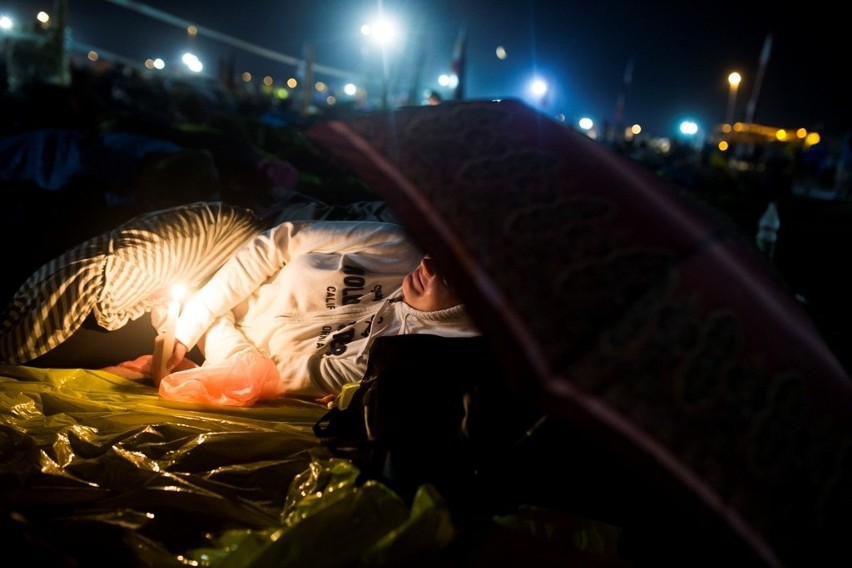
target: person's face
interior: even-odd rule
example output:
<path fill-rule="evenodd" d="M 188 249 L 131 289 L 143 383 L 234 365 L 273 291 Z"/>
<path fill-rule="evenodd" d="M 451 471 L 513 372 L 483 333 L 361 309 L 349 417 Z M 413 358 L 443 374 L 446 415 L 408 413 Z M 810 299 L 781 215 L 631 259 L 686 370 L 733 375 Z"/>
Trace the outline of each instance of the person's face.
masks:
<path fill-rule="evenodd" d="M 402 283 L 403 297 L 404 301 L 414 308 L 423 311 L 436 311 L 452 307 L 462 303 L 460 299 L 437 271 L 433 259 L 427 255 L 414 270 L 405 276 Z"/>

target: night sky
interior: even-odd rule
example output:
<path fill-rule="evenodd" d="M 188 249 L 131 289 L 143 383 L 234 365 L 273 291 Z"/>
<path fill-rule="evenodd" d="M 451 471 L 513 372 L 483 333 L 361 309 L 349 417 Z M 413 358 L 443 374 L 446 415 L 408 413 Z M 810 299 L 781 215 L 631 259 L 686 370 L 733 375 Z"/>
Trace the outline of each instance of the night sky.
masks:
<path fill-rule="evenodd" d="M 726 118 L 730 92 L 726 76 L 735 69 L 744 76 L 736 96 L 735 120 L 745 120 L 747 104 L 753 93 L 762 49 L 771 34 L 771 46 L 754 111 L 753 122 L 788 128 L 804 127 L 834 137 L 852 129 L 847 90 L 848 51 L 843 45 L 845 18 L 825 1 L 797 4 L 794 10 L 781 9 L 779 3 L 730 2 L 511 0 L 291 0 L 278 2 L 254 0 L 150 0 L 142 4 L 278 54 L 301 60 L 308 42 L 313 46 L 316 64 L 349 74 L 356 83 L 381 74 L 380 52 L 359 33 L 361 24 L 372 20 L 380 8 L 404 30 L 404 41 L 388 51 L 389 86 L 394 93 L 438 88 L 437 75 L 449 71 L 456 37 L 463 28 L 468 38 L 464 96 L 469 99 L 520 98 L 571 123 L 586 115 L 600 123 L 614 120 L 617 99 L 624 97 L 624 123 L 639 122 L 647 133 L 672 136 L 681 120 L 692 118 L 707 132 Z M 183 28 L 158 21 L 109 0 L 68 0 L 72 40 L 135 60 L 156 56 L 173 63 L 190 45 Z M 295 66 L 241 50 L 201 34 L 191 45 L 214 74 L 220 57 L 233 56 L 237 71 L 249 70 L 256 76 L 268 74 L 281 81 L 297 72 Z M 0 0 L 0 10 L 21 19 L 31 18 L 38 9 L 53 11 L 53 0 Z M 533 97 L 526 88 L 534 75 L 546 78 L 552 89 L 544 98 Z M 340 89 L 345 78 L 317 73 L 334 89 Z M 496 57 L 498 45 L 506 50 L 506 59 Z"/>

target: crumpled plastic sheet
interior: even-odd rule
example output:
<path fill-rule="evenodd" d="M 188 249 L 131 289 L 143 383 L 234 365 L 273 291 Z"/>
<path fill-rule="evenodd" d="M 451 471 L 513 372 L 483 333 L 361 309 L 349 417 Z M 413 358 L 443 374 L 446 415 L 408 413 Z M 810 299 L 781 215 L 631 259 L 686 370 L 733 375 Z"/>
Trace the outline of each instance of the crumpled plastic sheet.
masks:
<path fill-rule="evenodd" d="M 312 402 L 288 399 L 262 402 L 250 408 L 206 406 L 163 400 L 151 384 L 122 378 L 107 372 L 81 369 L 40 369 L 23 366 L 0 366 L 0 538 L 3 553 L 23 562 L 40 561 L 89 565 L 104 559 L 147 565 L 181 564 L 182 552 L 205 544 L 218 531 L 237 529 L 254 530 L 280 526 L 284 502 L 291 481 L 311 464 L 310 450 L 319 444 L 312 431 L 313 423 L 328 409 Z"/>
<path fill-rule="evenodd" d="M 151 382 L 128 380 L 105 371 L 0 365 L 0 557 L 4 565 L 93 566 L 114 565 L 151 567 L 208 566 L 212 568 L 398 566 L 440 557 L 460 534 L 443 496 L 429 483 L 419 485 L 410 504 L 379 480 L 364 479 L 354 462 L 330 455 L 314 436 L 312 427 L 328 409 L 315 403 L 293 399 L 264 400 L 251 407 L 190 404 L 162 399 Z M 573 550 L 614 557 L 620 530 L 595 522 L 553 521 L 553 513 L 528 512 L 496 519 L 496 524 L 527 532 L 537 524 L 552 543 L 555 534 Z M 497 536 L 496 550 L 504 552 Z"/>
<path fill-rule="evenodd" d="M 373 479 L 359 484 L 360 470 L 349 460 L 317 456 L 308 469 L 297 476 L 290 488 L 282 515 L 280 526 L 262 531 L 228 531 L 216 539 L 214 548 L 203 548 L 192 551 L 190 557 L 200 565 L 221 568 L 243 566 L 307 566 L 316 567 L 349 566 L 409 566 L 415 559 L 434 558 L 454 539 L 455 531 L 449 510 L 440 494 L 429 484 L 420 485 L 410 508 L 388 487 Z"/>

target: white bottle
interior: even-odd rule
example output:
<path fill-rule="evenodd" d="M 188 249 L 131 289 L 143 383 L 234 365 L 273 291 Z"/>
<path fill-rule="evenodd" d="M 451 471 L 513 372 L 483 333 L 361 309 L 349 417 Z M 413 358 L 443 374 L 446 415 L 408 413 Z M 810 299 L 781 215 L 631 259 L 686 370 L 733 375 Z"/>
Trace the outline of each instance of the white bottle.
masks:
<path fill-rule="evenodd" d="M 767 208 L 759 220 L 758 225 L 758 230 L 756 236 L 756 242 L 759 249 L 770 258 L 773 257 L 780 226 L 780 220 L 775 202 L 770 202 Z"/>

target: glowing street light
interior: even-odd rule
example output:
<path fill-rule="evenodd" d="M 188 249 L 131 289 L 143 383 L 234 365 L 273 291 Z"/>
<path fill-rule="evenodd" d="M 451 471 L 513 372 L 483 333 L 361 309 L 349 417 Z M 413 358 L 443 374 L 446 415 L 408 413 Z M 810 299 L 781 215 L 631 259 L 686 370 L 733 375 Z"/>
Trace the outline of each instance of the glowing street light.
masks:
<path fill-rule="evenodd" d="M 187 53 L 182 56 L 182 61 L 187 67 L 191 71 L 196 73 L 200 73 L 203 69 L 203 64 L 195 54 Z"/>
<path fill-rule="evenodd" d="M 737 72 L 733 72 L 728 75 L 729 89 L 728 105 L 726 119 L 726 124 L 733 124 L 738 87 L 742 79 L 741 75 Z"/>
<path fill-rule="evenodd" d="M 395 23 L 388 19 L 383 18 L 372 24 L 363 24 L 361 27 L 361 32 L 364 36 L 368 36 L 381 45 L 387 45 L 393 42 L 398 35 L 398 29 Z"/>
<path fill-rule="evenodd" d="M 401 34 L 398 25 L 392 20 L 382 15 L 378 20 L 371 24 L 363 24 L 361 27 L 361 34 L 367 37 L 380 46 L 382 59 L 382 85 L 381 104 L 382 108 L 388 108 L 389 86 L 389 75 L 390 77 L 389 65 L 388 48 L 395 44 L 399 44 Z"/>
<path fill-rule="evenodd" d="M 147 69 L 151 69 L 162 70 L 165 68 L 165 61 L 160 58 L 150 58 L 145 60 L 144 65 Z"/>
<path fill-rule="evenodd" d="M 697 134 L 699 130 L 698 124 L 691 120 L 685 120 L 680 124 L 679 129 L 682 134 L 686 136 L 693 136 Z"/>
<path fill-rule="evenodd" d="M 528 85 L 528 91 L 532 96 L 532 98 L 539 107 L 544 107 L 546 103 L 548 93 L 550 90 L 550 86 L 547 81 L 541 78 L 533 78 Z"/>
<path fill-rule="evenodd" d="M 598 133 L 596 125 L 591 117 L 584 116 L 579 119 L 578 124 L 579 128 L 591 139 L 597 139 Z"/>
<path fill-rule="evenodd" d="M 531 82 L 530 88 L 533 94 L 538 97 L 543 97 L 547 93 L 548 87 L 547 83 L 541 79 L 536 79 Z"/>
<path fill-rule="evenodd" d="M 696 150 L 702 148 L 704 141 L 704 133 L 700 125 L 692 119 L 686 119 L 680 122 L 678 129 L 680 134 L 683 139 Z"/>
<path fill-rule="evenodd" d="M 458 76 L 455 74 L 441 74 L 438 78 L 438 82 L 440 86 L 448 89 L 453 90 L 458 86 Z"/>

